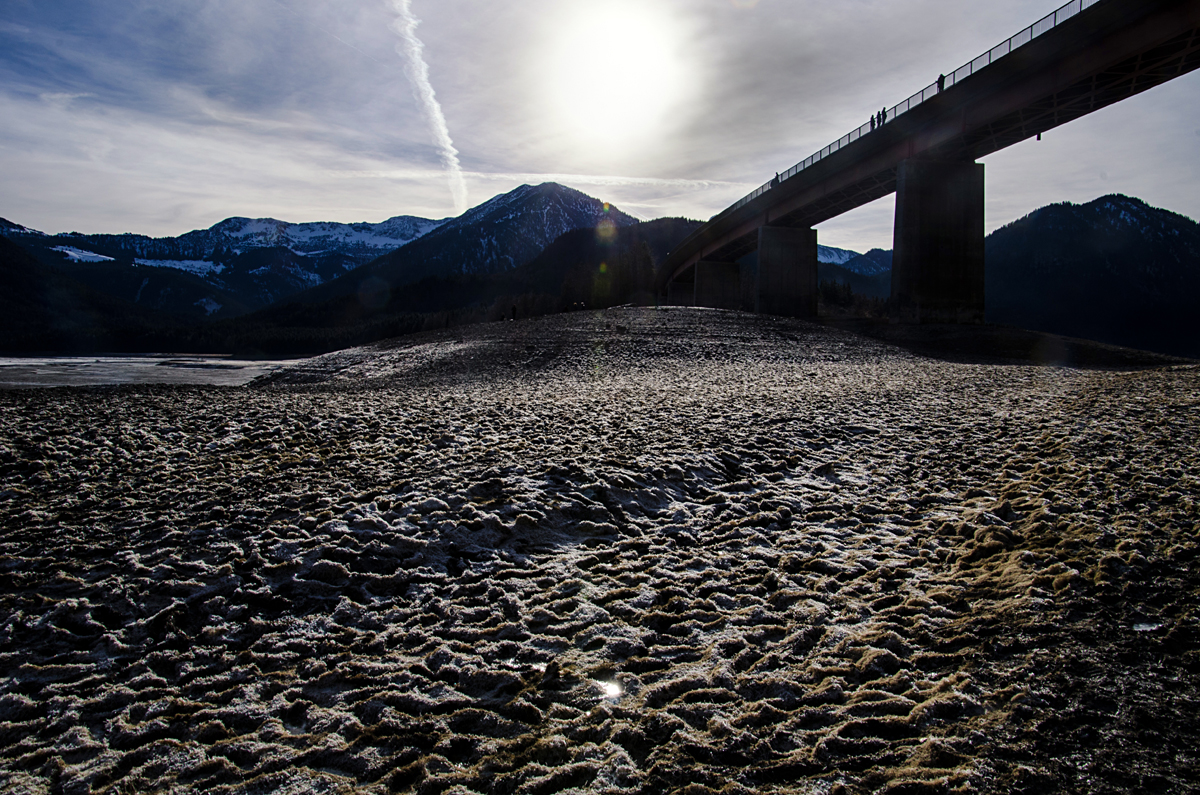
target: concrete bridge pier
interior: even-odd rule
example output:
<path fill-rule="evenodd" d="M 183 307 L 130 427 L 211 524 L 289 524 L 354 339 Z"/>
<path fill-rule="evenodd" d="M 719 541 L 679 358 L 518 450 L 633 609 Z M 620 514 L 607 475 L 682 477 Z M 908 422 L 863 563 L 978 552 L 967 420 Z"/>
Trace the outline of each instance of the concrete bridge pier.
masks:
<path fill-rule="evenodd" d="M 758 231 L 756 302 L 756 311 L 767 314 L 804 318 L 817 317 L 817 233 L 815 229 L 762 226 Z"/>
<path fill-rule="evenodd" d="M 891 318 L 895 323 L 983 323 L 984 316 L 984 166 L 970 161 L 944 161 L 928 159 L 909 159 L 901 162 L 898 167 L 892 269 Z"/>
<path fill-rule="evenodd" d="M 672 281 L 667 284 L 666 304 L 670 306 L 695 306 L 695 283 L 693 274 L 693 281 Z"/>
<path fill-rule="evenodd" d="M 695 306 L 702 307 L 737 310 L 742 308 L 741 268 L 738 263 L 711 261 L 699 261 L 695 267 L 694 297 Z"/>

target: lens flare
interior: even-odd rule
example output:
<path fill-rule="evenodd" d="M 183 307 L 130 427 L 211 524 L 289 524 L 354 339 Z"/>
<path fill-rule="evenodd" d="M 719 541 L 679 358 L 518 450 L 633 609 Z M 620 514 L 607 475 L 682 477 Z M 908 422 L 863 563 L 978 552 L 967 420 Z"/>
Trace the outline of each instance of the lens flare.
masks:
<path fill-rule="evenodd" d="M 612 220 L 605 218 L 600 221 L 596 228 L 596 232 L 597 240 L 602 244 L 610 244 L 615 240 L 618 230 L 617 226 Z"/>

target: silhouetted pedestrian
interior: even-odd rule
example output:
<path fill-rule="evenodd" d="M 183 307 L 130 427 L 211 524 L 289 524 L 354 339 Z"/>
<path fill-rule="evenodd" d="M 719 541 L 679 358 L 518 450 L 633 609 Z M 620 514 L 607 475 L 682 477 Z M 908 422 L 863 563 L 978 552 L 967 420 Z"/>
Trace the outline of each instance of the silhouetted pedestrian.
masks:
<path fill-rule="evenodd" d="M 881 125 L 886 124 L 887 118 L 887 111 L 886 106 L 881 112 Z"/>
<path fill-rule="evenodd" d="M 870 120 L 870 127 L 871 131 L 874 131 L 876 127 L 876 117 L 873 115 Z"/>
<path fill-rule="evenodd" d="M 945 74 L 940 74 L 937 81 L 937 90 L 939 94 L 944 90 L 945 84 Z"/>

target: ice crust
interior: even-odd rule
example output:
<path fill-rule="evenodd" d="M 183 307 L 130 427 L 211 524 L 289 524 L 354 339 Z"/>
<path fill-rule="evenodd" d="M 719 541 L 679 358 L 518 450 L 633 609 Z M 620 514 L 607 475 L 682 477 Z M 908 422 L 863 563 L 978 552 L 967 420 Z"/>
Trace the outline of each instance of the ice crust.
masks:
<path fill-rule="evenodd" d="M 582 793 L 989 792 L 1126 789 L 1194 782 L 1176 750 L 1195 746 L 1196 639 L 1194 558 L 1199 420 L 1200 375 L 1194 367 L 1122 372 L 938 361 L 814 324 L 681 308 L 586 313 L 443 332 L 329 355 L 280 369 L 251 388 L 154 387 L 0 391 L 0 785 L 7 791 Z M 1147 720 L 1158 726 L 1160 741 L 1140 739 Z M 1118 691 L 1147 714 L 1121 710 Z"/>

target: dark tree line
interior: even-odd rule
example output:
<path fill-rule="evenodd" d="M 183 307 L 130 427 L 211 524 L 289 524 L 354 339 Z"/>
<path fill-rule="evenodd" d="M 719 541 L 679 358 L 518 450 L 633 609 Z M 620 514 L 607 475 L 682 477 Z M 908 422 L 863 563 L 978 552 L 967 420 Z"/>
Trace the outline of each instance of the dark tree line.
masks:
<path fill-rule="evenodd" d="M 68 268 L 46 266 L 7 238 L 0 238 L 0 277 L 9 289 L 0 304 L 8 310 L 0 321 L 4 333 L 0 350 L 15 353 L 146 352 L 223 353 L 253 357 L 310 355 L 422 331 L 519 317 L 524 318 L 580 308 L 601 308 L 625 304 L 654 304 L 654 273 L 667 252 L 699 224 L 681 219 L 660 220 L 608 230 L 580 229 L 562 235 L 526 266 L 499 273 L 426 277 L 415 283 L 396 285 L 380 282 L 354 295 L 341 295 L 318 304 L 285 301 L 239 317 L 206 321 L 152 309 L 101 292 L 75 278 Z"/>

